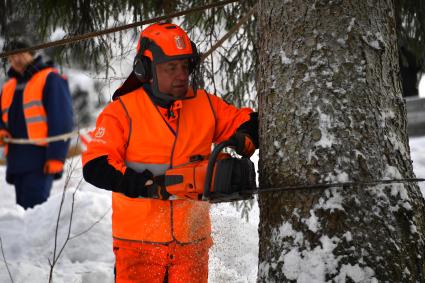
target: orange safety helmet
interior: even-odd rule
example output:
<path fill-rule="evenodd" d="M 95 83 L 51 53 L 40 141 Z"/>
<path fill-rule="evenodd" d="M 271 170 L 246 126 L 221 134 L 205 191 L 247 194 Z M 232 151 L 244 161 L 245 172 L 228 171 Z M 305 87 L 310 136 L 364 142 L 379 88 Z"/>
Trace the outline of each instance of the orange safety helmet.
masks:
<path fill-rule="evenodd" d="M 198 83 L 200 59 L 196 46 L 189 38 L 186 32 L 177 25 L 169 23 L 156 23 L 148 27 L 141 32 L 137 48 L 137 53 L 134 60 L 133 69 L 134 74 L 142 83 L 152 79 L 153 82 L 152 87 L 153 93 L 161 99 L 167 101 L 173 101 L 177 99 L 186 99 L 194 97 L 194 95 L 176 98 L 159 91 L 157 78 L 154 65 L 174 60 L 189 59 L 189 72 L 191 76 L 191 85 L 193 89 L 193 93 L 196 94 L 196 90 Z"/>

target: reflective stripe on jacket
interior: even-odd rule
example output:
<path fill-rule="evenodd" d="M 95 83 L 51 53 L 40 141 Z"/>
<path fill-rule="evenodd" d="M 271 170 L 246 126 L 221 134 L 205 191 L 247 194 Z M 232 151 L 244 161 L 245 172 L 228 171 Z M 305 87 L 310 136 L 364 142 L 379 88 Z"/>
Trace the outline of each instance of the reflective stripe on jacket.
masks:
<path fill-rule="evenodd" d="M 38 139 L 47 138 L 48 136 L 47 116 L 42 102 L 43 96 L 43 89 L 44 89 L 47 77 L 52 72 L 58 72 L 53 68 L 47 68 L 38 72 L 28 81 L 24 87 L 23 96 L 23 109 L 27 128 L 27 132 L 29 139 Z M 8 126 L 8 113 L 12 103 L 16 87 L 18 87 L 16 78 L 12 78 L 3 86 L 1 100 L 2 119 L 7 128 Z M 40 143 L 37 145 L 47 146 L 47 143 Z"/>
<path fill-rule="evenodd" d="M 127 166 L 139 172 L 148 169 L 156 175 L 163 174 L 167 168 L 188 163 L 191 156 L 198 155 L 206 156 L 210 153 L 212 142 L 220 142 L 229 138 L 241 124 L 249 120 L 249 114 L 253 111 L 247 108 L 238 109 L 216 97 L 208 94 L 203 90 L 198 92 L 196 98 L 180 101 L 176 101 L 173 106 L 177 110 L 175 128 L 171 126 L 143 89 L 140 88 L 121 97 L 107 106 L 98 119 L 93 138 L 83 156 L 83 164 L 93 159 L 108 154 L 108 162 L 118 170 L 124 173 Z M 185 199 L 165 201 L 143 198 L 130 198 L 118 193 L 113 193 L 112 198 L 113 211 L 112 218 L 112 231 L 114 238 L 123 240 L 140 241 L 150 243 L 168 243 L 174 241 L 181 243 L 190 243 L 210 238 L 211 227 L 209 213 L 209 203 Z"/>

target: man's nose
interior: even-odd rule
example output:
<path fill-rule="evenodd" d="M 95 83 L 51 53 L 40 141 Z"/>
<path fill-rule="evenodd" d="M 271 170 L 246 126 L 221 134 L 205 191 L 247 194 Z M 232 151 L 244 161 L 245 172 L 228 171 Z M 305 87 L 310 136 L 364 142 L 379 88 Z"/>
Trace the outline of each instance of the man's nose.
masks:
<path fill-rule="evenodd" d="M 182 80 L 187 80 L 189 75 L 189 73 L 187 67 L 183 66 L 181 66 L 178 68 L 177 75 L 177 79 Z"/>

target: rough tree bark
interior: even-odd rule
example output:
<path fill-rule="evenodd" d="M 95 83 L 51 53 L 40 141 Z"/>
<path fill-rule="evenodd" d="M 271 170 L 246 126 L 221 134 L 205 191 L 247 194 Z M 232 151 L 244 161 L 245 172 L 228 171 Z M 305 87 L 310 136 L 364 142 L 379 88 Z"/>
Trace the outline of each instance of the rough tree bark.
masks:
<path fill-rule="evenodd" d="M 400 86 L 393 4 L 391 0 L 260 0 L 257 19 L 259 63 L 257 69 L 257 86 L 259 97 L 260 125 L 260 184 L 261 188 L 306 184 L 405 178 L 414 177 L 406 131 L 406 114 Z M 258 282 L 424 282 L 425 269 L 424 238 L 425 226 L 424 201 L 416 183 L 388 185 L 337 187 L 325 189 L 262 194 L 259 199 L 260 213 L 259 237 L 260 241 Z"/>

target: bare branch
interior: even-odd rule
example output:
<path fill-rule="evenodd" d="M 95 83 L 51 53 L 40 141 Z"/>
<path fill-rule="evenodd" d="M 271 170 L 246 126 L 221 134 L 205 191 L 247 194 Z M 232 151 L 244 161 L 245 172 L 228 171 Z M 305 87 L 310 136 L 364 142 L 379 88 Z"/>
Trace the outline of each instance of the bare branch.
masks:
<path fill-rule="evenodd" d="M 96 224 L 100 223 L 100 221 L 102 221 L 105 216 L 111 211 L 111 206 L 103 215 L 88 228 L 77 234 L 70 237 L 70 240 L 74 239 L 90 231 Z"/>
<path fill-rule="evenodd" d="M 3 259 L 7 270 L 9 275 L 9 277 L 12 283 L 14 282 L 13 278 L 9 269 L 8 264 L 6 260 L 3 248 L 2 240 L 0 236 L 0 247 L 2 254 Z"/>
<path fill-rule="evenodd" d="M 75 195 L 78 190 L 79 189 L 82 182 L 82 178 L 73 193 L 72 198 L 71 212 L 69 221 L 68 232 L 67 237 L 61 249 L 58 254 L 56 261 L 58 260 L 70 238 L 72 223 L 74 209 L 75 199 Z"/>
<path fill-rule="evenodd" d="M 50 269 L 49 278 L 49 283 L 51 283 L 53 279 L 53 271 L 55 266 L 67 244 L 70 238 L 72 223 L 74 209 L 75 199 L 75 195 L 77 191 L 78 191 L 80 187 L 82 182 L 82 178 L 81 178 L 74 191 L 72 195 L 72 200 L 70 217 L 68 227 L 68 233 L 64 243 L 63 244 L 58 253 L 57 254 L 58 242 L 58 238 L 59 224 L 66 193 L 68 187 L 71 179 L 72 174 L 76 168 L 76 164 L 74 163 L 75 159 L 73 157 L 69 164 L 64 185 L 58 215 L 56 223 L 55 233 L 55 237 L 53 255 L 52 261 L 49 260 Z"/>

